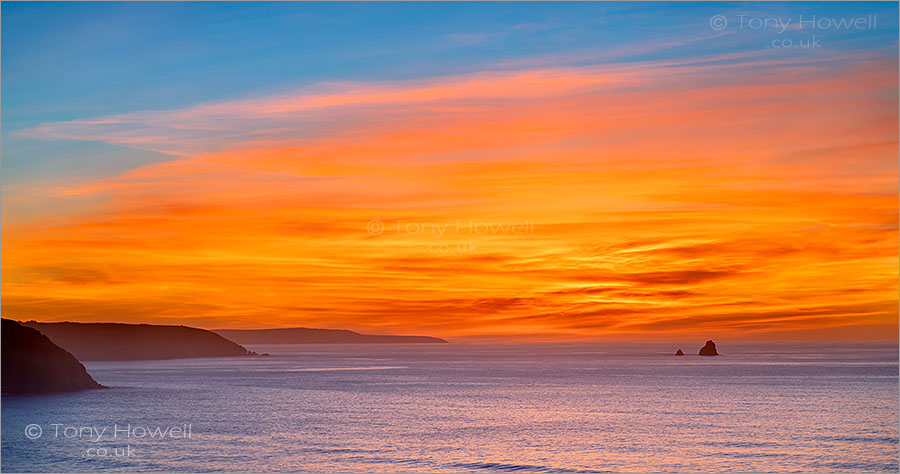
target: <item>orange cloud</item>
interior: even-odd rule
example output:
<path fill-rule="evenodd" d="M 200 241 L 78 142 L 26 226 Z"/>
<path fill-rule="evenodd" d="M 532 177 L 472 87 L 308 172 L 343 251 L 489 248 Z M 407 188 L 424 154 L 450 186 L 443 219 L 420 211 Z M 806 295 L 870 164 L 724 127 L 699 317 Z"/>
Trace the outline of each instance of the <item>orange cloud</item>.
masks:
<path fill-rule="evenodd" d="M 29 194 L 13 194 L 4 207 L 24 206 L 38 188 L 71 208 L 63 214 L 3 221 L 3 309 L 13 318 L 49 320 L 176 322 L 211 327 L 313 326 L 429 334 L 460 339 L 480 337 L 560 339 L 665 338 L 685 332 L 723 339 L 897 336 L 897 61 L 871 59 L 836 67 L 828 63 L 660 63 L 494 73 L 382 84 L 329 84 L 275 97 L 44 125 L 28 132 L 32 136 L 97 140 L 177 154 L 171 161 L 138 167 L 115 177 L 29 188 Z"/>

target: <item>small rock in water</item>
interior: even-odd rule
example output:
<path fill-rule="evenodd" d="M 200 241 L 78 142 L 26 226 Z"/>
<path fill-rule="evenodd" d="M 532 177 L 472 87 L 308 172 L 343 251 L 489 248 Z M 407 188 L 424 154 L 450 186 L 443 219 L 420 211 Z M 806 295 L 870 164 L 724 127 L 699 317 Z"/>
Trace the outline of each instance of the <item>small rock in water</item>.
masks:
<path fill-rule="evenodd" d="M 703 348 L 700 349 L 699 354 L 701 356 L 716 356 L 718 355 L 715 344 L 712 340 L 708 340 Z"/>
<path fill-rule="evenodd" d="M 680 349 L 679 348 L 675 354 L 677 356 L 684 356 L 684 354 L 682 350 Z"/>

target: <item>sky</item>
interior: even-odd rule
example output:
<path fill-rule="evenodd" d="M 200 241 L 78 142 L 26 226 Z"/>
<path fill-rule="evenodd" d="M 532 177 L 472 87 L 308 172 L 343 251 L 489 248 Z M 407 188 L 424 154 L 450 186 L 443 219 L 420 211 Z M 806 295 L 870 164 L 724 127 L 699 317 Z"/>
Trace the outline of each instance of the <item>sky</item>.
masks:
<path fill-rule="evenodd" d="M 212 329 L 287 327 L 346 328 L 374 334 L 423 334 L 456 341 L 715 340 L 897 340 L 898 332 L 898 3 L 563 3 L 241 3 L 2 2 L 2 314 L 20 320 L 182 324 Z"/>

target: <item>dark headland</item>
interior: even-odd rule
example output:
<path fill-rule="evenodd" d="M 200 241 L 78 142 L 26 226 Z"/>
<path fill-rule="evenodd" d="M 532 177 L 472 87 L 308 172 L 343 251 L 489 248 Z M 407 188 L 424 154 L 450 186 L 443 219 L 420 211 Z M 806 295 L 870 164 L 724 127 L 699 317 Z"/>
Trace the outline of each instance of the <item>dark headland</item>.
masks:
<path fill-rule="evenodd" d="M 241 330 L 222 329 L 213 331 L 216 333 L 240 344 L 353 344 L 376 343 L 448 343 L 440 338 L 425 336 L 371 335 L 361 334 L 353 331 L 343 330 L 300 328 L 278 328 L 276 329 Z"/>
<path fill-rule="evenodd" d="M 38 330 L 24 326 L 13 320 L 3 319 L 0 328 L 2 334 L 2 355 L 2 363 L 0 368 L 2 392 L 13 394 L 65 392 L 104 388 L 89 375 L 85 368 L 73 355 L 56 345 Z"/>
<path fill-rule="evenodd" d="M 223 357 L 256 355 L 243 347 L 211 331 L 184 326 L 110 323 L 76 323 L 72 322 L 44 323 L 29 321 L 22 324 L 40 331 L 56 344 L 83 361 L 142 360 L 156 360 L 201 357 Z"/>

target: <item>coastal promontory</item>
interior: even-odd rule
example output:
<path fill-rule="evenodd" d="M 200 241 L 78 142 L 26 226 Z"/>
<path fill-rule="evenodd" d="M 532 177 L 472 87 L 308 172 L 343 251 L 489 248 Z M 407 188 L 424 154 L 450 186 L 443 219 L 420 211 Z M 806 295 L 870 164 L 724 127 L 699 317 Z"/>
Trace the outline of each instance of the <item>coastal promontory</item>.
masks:
<path fill-rule="evenodd" d="M 2 393 L 17 394 L 66 392 L 105 388 L 90 376 L 83 365 L 71 354 L 58 346 L 38 330 L 24 326 L 14 320 L 2 319 L 0 330 L 2 334 L 2 382 Z"/>
<path fill-rule="evenodd" d="M 70 322 L 42 323 L 31 321 L 22 324 L 40 331 L 56 344 L 71 353 L 81 361 L 142 360 L 154 360 L 205 357 L 226 357 L 255 355 L 243 347 L 211 331 L 185 326 L 111 323 L 82 323 Z"/>

